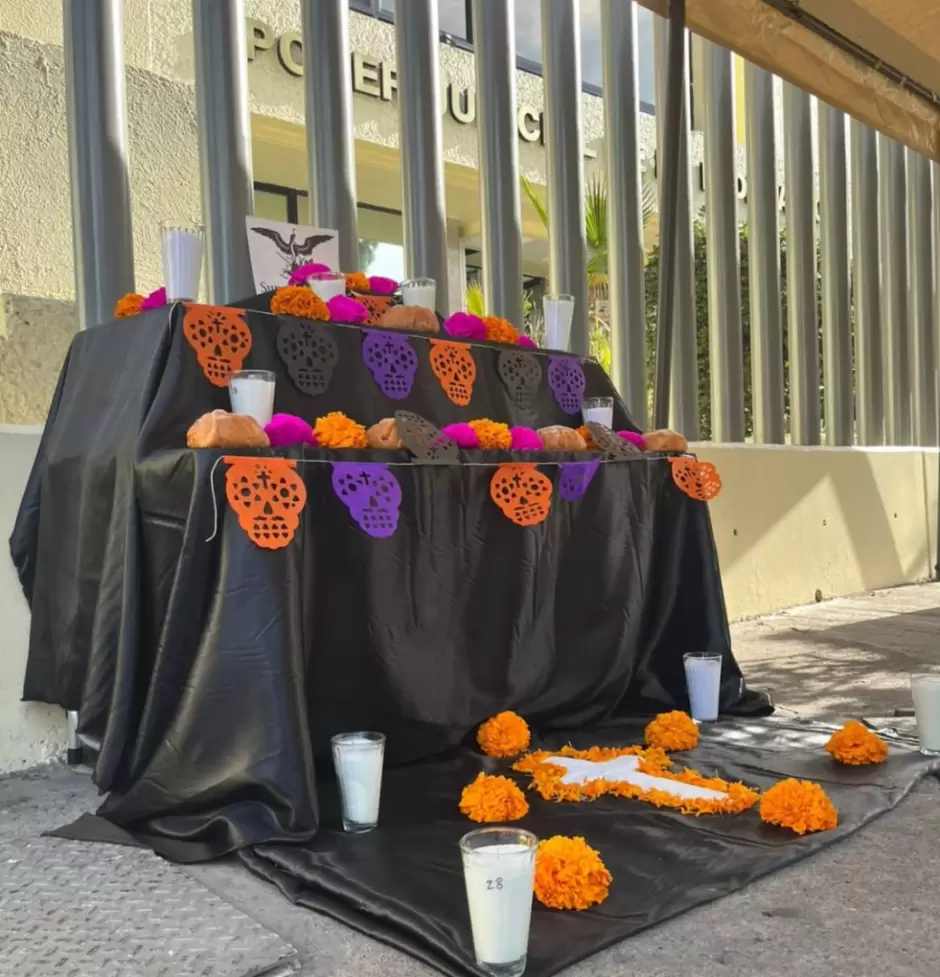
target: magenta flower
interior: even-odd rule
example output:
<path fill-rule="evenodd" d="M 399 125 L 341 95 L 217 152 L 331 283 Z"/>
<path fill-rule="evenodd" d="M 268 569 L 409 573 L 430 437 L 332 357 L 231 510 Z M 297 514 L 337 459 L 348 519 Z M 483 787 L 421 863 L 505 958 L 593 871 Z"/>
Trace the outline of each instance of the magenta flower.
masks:
<path fill-rule="evenodd" d="M 527 427 L 519 426 L 514 426 L 510 430 L 512 440 L 511 445 L 511 450 L 522 451 L 538 451 L 543 450 L 544 446 L 541 438 L 537 431 Z"/>
<path fill-rule="evenodd" d="M 467 449 L 478 449 L 480 445 L 477 435 L 471 426 L 467 423 L 460 422 L 448 425 L 443 428 L 442 433 L 452 439 L 460 448 Z"/>
<path fill-rule="evenodd" d="M 315 263 L 311 262 L 300 266 L 292 272 L 287 283 L 292 286 L 296 286 L 305 285 L 309 277 L 319 273 L 328 273 L 332 271 L 327 265 L 320 263 Z"/>
<path fill-rule="evenodd" d="M 284 413 L 279 413 L 274 415 L 264 429 L 269 438 L 272 447 L 279 447 L 305 443 L 316 446 L 318 441 L 310 424 L 298 416 Z"/>
<path fill-rule="evenodd" d="M 641 433 L 625 430 L 617 432 L 618 436 L 641 449 L 646 449 L 646 442 L 644 437 Z"/>
<path fill-rule="evenodd" d="M 480 317 L 464 312 L 456 312 L 447 318 L 443 324 L 444 330 L 452 337 L 484 342 L 486 338 L 486 325 Z"/>
<path fill-rule="evenodd" d="M 373 293 L 385 295 L 391 295 L 398 291 L 399 287 L 399 283 L 392 279 L 381 276 L 369 276 L 369 283 L 370 289 Z"/>
<path fill-rule="evenodd" d="M 339 323 L 352 324 L 360 324 L 366 321 L 369 316 L 368 308 L 361 302 L 343 295 L 339 295 L 330 299 L 327 303 L 331 321 Z"/>
<path fill-rule="evenodd" d="M 517 345 L 527 349 L 538 349 L 537 344 L 528 335 L 522 334 L 519 337 Z"/>
<path fill-rule="evenodd" d="M 167 293 L 165 287 L 161 287 L 150 293 L 141 303 L 140 308 L 140 312 L 162 307 L 167 305 Z"/>

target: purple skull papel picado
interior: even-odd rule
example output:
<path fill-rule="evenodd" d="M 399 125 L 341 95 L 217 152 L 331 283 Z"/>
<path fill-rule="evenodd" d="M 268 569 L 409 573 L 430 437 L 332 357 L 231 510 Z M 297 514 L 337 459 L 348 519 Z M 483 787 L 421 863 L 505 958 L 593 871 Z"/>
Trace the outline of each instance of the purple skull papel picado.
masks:
<path fill-rule="evenodd" d="M 418 357 L 407 336 L 390 332 L 366 331 L 362 348 L 363 359 L 380 389 L 388 398 L 398 400 L 406 398 L 411 393 L 418 365 Z"/>
<path fill-rule="evenodd" d="M 402 493 L 399 482 L 385 464 L 372 463 L 334 462 L 332 466 L 332 486 L 336 495 L 344 504 L 360 527 L 369 535 L 375 538 L 386 538 L 394 535 L 398 524 Z"/>
<path fill-rule="evenodd" d="M 566 414 L 576 414 L 581 410 L 583 397 L 586 385 L 586 380 L 580 361 L 577 357 L 551 356 L 547 373 L 549 385 L 556 401 Z"/>

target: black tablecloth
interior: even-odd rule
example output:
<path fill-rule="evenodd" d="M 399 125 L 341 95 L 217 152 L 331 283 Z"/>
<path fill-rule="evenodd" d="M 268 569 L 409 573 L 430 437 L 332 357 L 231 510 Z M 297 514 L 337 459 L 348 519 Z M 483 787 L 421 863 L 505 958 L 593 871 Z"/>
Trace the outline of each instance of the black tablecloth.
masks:
<path fill-rule="evenodd" d="M 85 331 L 76 338 L 66 362 L 10 545 L 33 615 L 24 697 L 80 710 L 83 730 L 102 738 L 96 781 L 111 794 L 103 811 L 115 822 L 172 847 L 175 857 L 208 857 L 253 843 L 308 839 L 318 830 L 317 765 L 328 771 L 328 737 L 339 730 L 367 727 L 386 731 L 390 766 L 426 760 L 461 744 L 484 718 L 514 708 L 543 730 L 580 728 L 621 716 L 687 706 L 681 655 L 691 649 L 724 655 L 723 711 L 751 715 L 769 710 L 766 698 L 746 691 L 731 649 L 708 510 L 675 488 L 667 459 L 651 456 L 601 466 L 582 502 L 564 502 L 556 491 L 549 519 L 533 528 L 511 524 L 489 498 L 490 467 L 409 465 L 405 452 L 291 450 L 309 495 L 297 535 L 285 550 L 260 550 L 246 537 L 224 499 L 221 452 L 182 449 L 188 425 L 207 409 L 227 406 L 227 392 L 207 382 L 181 330 L 182 308 Z M 287 378 L 275 346 L 280 319 L 249 311 L 253 345 L 245 366 L 278 372 L 277 409 L 312 418 L 339 409 L 368 425 L 404 406 L 440 423 L 483 416 L 516 424 L 579 423 L 561 411 L 544 382 L 530 412 L 513 405 L 496 370 L 497 347 L 476 346 L 477 378 L 470 407 L 455 407 L 431 373 L 420 337 L 418 382 L 407 400 L 389 402 L 362 363 L 360 329 L 332 326 L 340 357 L 327 392 L 307 398 Z M 389 539 L 371 539 L 355 524 L 331 488 L 329 463 L 339 459 L 406 462 L 394 470 L 403 494 L 399 530 Z M 585 362 L 589 395 L 614 394 L 597 364 Z M 616 426 L 630 423 L 618 397 Z M 565 456 L 538 454 L 524 460 L 549 462 Z M 542 469 L 557 485 L 558 467 Z M 486 459 L 521 459 L 506 452 Z"/>

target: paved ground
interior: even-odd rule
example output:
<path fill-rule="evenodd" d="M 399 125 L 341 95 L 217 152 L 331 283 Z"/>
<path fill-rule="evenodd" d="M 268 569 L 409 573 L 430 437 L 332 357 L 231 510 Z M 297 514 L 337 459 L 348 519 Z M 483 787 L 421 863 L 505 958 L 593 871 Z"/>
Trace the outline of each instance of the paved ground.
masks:
<path fill-rule="evenodd" d="M 741 892 L 646 932 L 567 971 L 567 977 L 921 977 L 934 977 L 940 970 L 940 930 L 935 923 L 937 880 L 940 876 L 940 786 L 931 780 L 894 811 L 850 839 L 793 868 L 781 871 Z M 921 665 L 940 665 L 940 585 L 925 585 L 817 605 L 734 627 L 735 649 L 751 685 L 771 689 L 781 711 L 806 717 L 888 716 L 911 705 L 906 676 Z M 301 950 L 304 977 L 428 977 L 435 972 L 314 913 L 292 907 L 277 892 L 229 863 L 187 868 L 193 877 Z M 89 810 L 95 799 L 87 778 L 60 767 L 0 779 L 0 839 L 36 834 Z"/>

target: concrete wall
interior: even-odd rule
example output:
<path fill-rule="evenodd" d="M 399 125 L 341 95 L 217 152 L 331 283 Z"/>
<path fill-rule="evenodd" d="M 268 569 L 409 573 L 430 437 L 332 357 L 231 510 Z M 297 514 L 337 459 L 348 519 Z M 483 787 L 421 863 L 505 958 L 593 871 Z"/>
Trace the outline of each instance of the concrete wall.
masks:
<path fill-rule="evenodd" d="M 21 768 L 64 755 L 66 744 L 65 713 L 57 708 L 20 702 L 29 630 L 29 612 L 8 553 L 7 543 L 39 442 L 40 432 L 35 428 L 0 426 L 0 538 L 4 547 L 0 559 L 0 701 L 0 772 Z"/>

